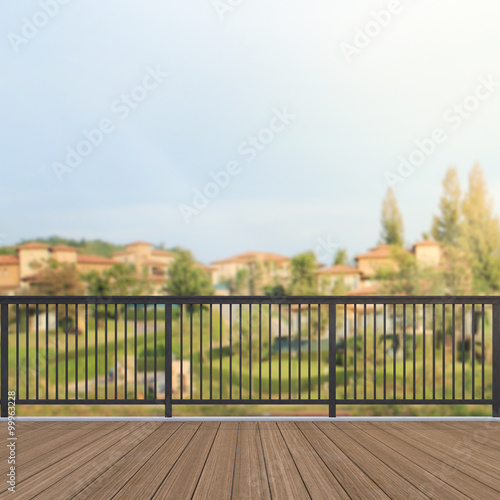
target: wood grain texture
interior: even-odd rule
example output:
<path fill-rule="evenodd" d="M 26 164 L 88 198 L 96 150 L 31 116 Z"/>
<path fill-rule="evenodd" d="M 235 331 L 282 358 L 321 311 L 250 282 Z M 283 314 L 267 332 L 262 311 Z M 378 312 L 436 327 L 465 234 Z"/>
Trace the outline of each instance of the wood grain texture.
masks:
<path fill-rule="evenodd" d="M 365 499 L 400 498 L 469 498 L 485 500 L 500 498 L 500 446 L 500 422 L 215 422 L 172 422 L 167 419 L 163 422 L 49 422 L 31 422 L 17 426 L 17 484 L 15 498 L 60 499 L 73 498 L 77 500 L 193 498 L 200 499 L 286 499 L 361 498 Z M 7 446 L 0 447 L 0 474 L 7 473 Z M 6 489 L 6 481 L 0 491 L 0 498 L 14 498 Z M 7 425 L 0 427 L 0 439 L 7 440 Z"/>

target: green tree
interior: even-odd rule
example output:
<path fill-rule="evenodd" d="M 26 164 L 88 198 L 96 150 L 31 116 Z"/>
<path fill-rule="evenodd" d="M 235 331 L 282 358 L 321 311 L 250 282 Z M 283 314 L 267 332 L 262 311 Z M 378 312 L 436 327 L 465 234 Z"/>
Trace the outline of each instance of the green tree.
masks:
<path fill-rule="evenodd" d="M 168 294 L 180 296 L 208 295 L 212 295 L 214 291 L 209 274 L 201 267 L 195 261 L 190 251 L 186 250 L 179 250 L 176 256 L 167 271 L 167 277 L 166 290 Z"/>
<path fill-rule="evenodd" d="M 333 265 L 345 265 L 345 266 L 349 265 L 349 259 L 347 251 L 345 248 L 339 248 L 334 256 Z"/>
<path fill-rule="evenodd" d="M 83 288 L 79 275 L 74 264 L 60 263 L 54 260 L 49 260 L 46 267 L 39 271 L 32 281 L 30 293 L 37 295 L 59 296 L 76 295 L 82 294 Z"/>
<path fill-rule="evenodd" d="M 422 266 L 417 263 L 415 256 L 411 253 L 401 248 L 393 247 L 393 258 L 396 265 L 392 268 L 387 267 L 379 270 L 376 277 L 381 283 L 379 291 L 380 295 L 440 295 L 444 294 L 445 288 L 444 276 L 441 270 Z"/>
<path fill-rule="evenodd" d="M 381 242 L 386 244 L 393 245 L 402 246 L 404 242 L 404 232 L 403 221 L 394 191 L 391 186 L 387 192 L 386 196 L 383 201 L 382 206 L 381 225 L 382 223 L 381 238 Z"/>
<path fill-rule="evenodd" d="M 457 245 L 459 241 L 462 217 L 461 198 L 462 197 L 458 174 L 456 167 L 450 167 L 446 173 L 443 183 L 443 193 L 440 200 L 439 209 L 439 215 L 434 216 L 432 226 L 432 235 L 435 240 L 440 242 L 446 246 Z"/>
<path fill-rule="evenodd" d="M 138 276 L 133 265 L 122 263 L 118 263 L 101 273 L 94 270 L 82 275 L 82 279 L 87 285 L 87 294 L 92 295 L 102 296 L 113 295 L 122 296 L 147 294 L 151 291 L 150 286 L 145 276 Z"/>
<path fill-rule="evenodd" d="M 473 280 L 473 293 L 497 293 L 500 289 L 500 257 L 498 253 L 500 248 L 500 227 L 498 218 L 493 213 L 493 203 L 488 191 L 481 167 L 476 163 L 469 175 L 468 190 L 465 194 L 462 206 L 463 220 L 461 227 L 461 246 L 468 255 L 472 270 Z"/>
<path fill-rule="evenodd" d="M 318 266 L 314 252 L 308 251 L 297 255 L 291 259 L 291 276 L 289 288 L 289 293 L 292 295 L 313 295 L 317 293 L 316 278 L 315 272 Z"/>

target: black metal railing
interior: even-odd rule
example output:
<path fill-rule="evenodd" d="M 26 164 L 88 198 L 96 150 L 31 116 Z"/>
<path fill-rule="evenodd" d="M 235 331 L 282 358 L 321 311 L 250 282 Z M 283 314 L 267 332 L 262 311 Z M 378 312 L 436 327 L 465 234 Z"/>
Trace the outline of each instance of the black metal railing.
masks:
<path fill-rule="evenodd" d="M 8 393 L 15 394 L 16 405 L 33 404 L 162 404 L 167 417 L 172 415 L 172 405 L 284 404 L 328 405 L 330 417 L 336 416 L 336 405 L 410 405 L 459 404 L 492 405 L 493 416 L 500 417 L 500 297 L 99 297 L 0 297 L 1 359 L 1 416 L 8 414 Z"/>

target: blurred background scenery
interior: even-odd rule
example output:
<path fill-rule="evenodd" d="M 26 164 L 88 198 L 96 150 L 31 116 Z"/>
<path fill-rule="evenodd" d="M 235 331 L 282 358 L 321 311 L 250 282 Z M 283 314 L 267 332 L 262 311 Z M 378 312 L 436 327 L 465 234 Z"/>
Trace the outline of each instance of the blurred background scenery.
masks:
<path fill-rule="evenodd" d="M 70 296 L 244 296 L 497 295 L 500 289 L 499 150 L 500 72 L 495 48 L 500 46 L 498 1 L 486 0 L 478 5 L 465 0 L 356 2 L 350 5 L 325 0 L 236 2 L 204 0 L 181 3 L 123 0 L 72 2 L 32 0 L 8 4 L 0 21 L 0 54 L 6 70 L 0 78 L 0 163 L 3 175 L 0 191 L 4 209 L 0 215 L 0 294 L 5 295 Z M 31 384 L 38 384 L 35 345 L 39 331 L 48 337 L 41 353 L 49 375 L 57 370 L 68 378 L 86 379 L 86 367 L 97 376 L 86 381 L 92 387 L 111 385 L 122 397 L 137 372 L 142 396 L 147 398 L 152 382 L 164 393 L 165 344 L 160 340 L 164 334 L 165 308 L 109 306 L 104 301 L 85 315 L 82 307 L 38 310 L 33 305 L 11 315 L 9 356 L 16 356 L 16 328 L 26 331 L 32 345 L 20 354 Z M 257 347 L 251 325 L 264 324 L 261 365 L 265 391 L 278 392 L 278 371 L 287 390 L 298 391 L 297 365 L 313 373 L 312 392 L 328 391 L 328 311 L 286 305 L 286 316 L 274 305 L 263 311 L 225 307 L 208 310 L 173 307 L 174 398 L 183 387 L 200 395 L 203 374 L 192 388 L 184 377 L 193 364 L 206 363 L 214 354 L 220 362 L 202 386 L 224 391 L 218 381 L 240 376 L 230 362 L 234 352 L 252 353 Z M 491 331 L 492 309 L 438 307 L 444 319 L 432 328 L 432 308 L 392 310 L 385 344 L 373 328 L 382 311 L 368 310 L 368 325 L 356 320 L 360 310 L 347 307 L 337 326 L 346 329 L 346 340 L 338 344 L 337 386 L 345 396 L 363 381 L 355 376 L 352 355 L 368 361 L 369 368 L 389 355 L 397 390 L 404 387 L 403 363 L 420 373 L 424 363 L 432 363 L 431 341 L 440 363 L 436 382 L 444 396 L 450 392 L 453 377 L 464 382 L 464 390 L 491 390 L 491 335 L 475 335 L 480 328 Z M 393 406 L 339 407 L 339 414 L 491 414 L 491 407 L 467 406 Z M 181 414 L 325 414 L 325 407 L 303 406 L 258 407 L 249 405 L 219 407 L 187 406 L 174 409 Z M 58 406 L 19 406 L 18 414 L 162 414 L 162 407 Z M 189 321 L 203 337 L 189 352 L 181 352 L 181 343 Z M 473 377 L 473 363 L 487 360 L 486 387 Z M 301 320 L 311 324 L 318 340 L 304 342 L 299 335 Z M 243 331 L 236 345 L 229 346 L 228 329 Z M 381 394 L 387 382 L 377 373 L 373 384 Z M 433 380 L 411 380 L 420 392 Z M 359 327 L 370 348 L 353 337 Z M 84 337 L 92 353 L 89 359 L 81 348 Z M 70 388 L 73 396 L 88 389 L 83 385 Z M 104 341 L 108 331 L 114 334 L 108 350 Z M 213 343 L 210 329 L 224 333 Z M 51 385 L 40 390 L 59 391 L 50 375 Z M 286 331 L 290 341 L 283 345 L 280 331 Z M 61 348 L 70 357 L 58 359 Z"/>

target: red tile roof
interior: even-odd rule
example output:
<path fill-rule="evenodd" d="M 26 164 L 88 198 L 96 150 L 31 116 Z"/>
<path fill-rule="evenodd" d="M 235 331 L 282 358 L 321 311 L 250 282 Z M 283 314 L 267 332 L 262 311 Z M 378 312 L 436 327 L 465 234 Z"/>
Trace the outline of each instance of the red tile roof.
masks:
<path fill-rule="evenodd" d="M 224 259 L 218 260 L 211 263 L 214 264 L 218 264 L 230 262 L 239 262 L 246 263 L 258 260 L 270 260 L 278 262 L 283 262 L 291 260 L 289 257 L 281 255 L 276 253 L 268 252 L 249 251 L 244 253 L 240 254 Z"/>
<path fill-rule="evenodd" d="M 0 265 L 15 265 L 19 264 L 19 260 L 17 256 L 11 255 L 0 255 Z"/>
<path fill-rule="evenodd" d="M 111 259 L 104 257 L 96 255 L 78 255 L 77 260 L 78 264 L 102 264 L 113 265 L 117 263 Z"/>
<path fill-rule="evenodd" d="M 359 270 L 355 267 L 348 266 L 342 265 L 336 265 L 331 267 L 330 267 L 316 271 L 316 274 L 327 274 L 340 275 L 338 274 L 348 275 L 361 274 Z"/>
<path fill-rule="evenodd" d="M 47 245 L 42 243 L 36 242 L 29 242 L 17 246 L 16 249 L 47 249 L 50 247 Z"/>
<path fill-rule="evenodd" d="M 146 245 L 151 247 L 154 245 L 148 242 L 140 241 L 136 241 L 131 243 L 130 243 L 125 246 L 127 247 L 143 245 Z"/>

